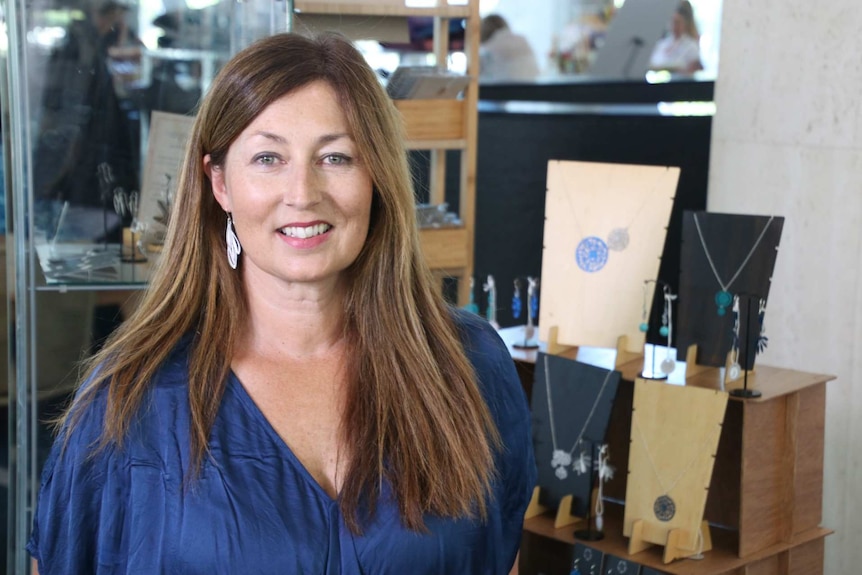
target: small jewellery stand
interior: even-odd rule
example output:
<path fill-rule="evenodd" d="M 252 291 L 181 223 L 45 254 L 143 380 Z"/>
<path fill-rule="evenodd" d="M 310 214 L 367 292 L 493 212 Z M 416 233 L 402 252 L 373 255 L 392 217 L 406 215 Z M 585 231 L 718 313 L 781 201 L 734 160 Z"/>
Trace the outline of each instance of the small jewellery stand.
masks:
<path fill-rule="evenodd" d="M 578 352 L 579 347 L 560 344 L 557 339 L 558 329 L 556 326 L 551 326 L 548 331 L 548 339 L 546 343 L 547 353 L 553 355 L 564 355 L 568 357 L 576 357 Z M 615 348 L 616 352 L 614 364 L 614 368 L 639 358 L 641 354 L 628 351 L 629 345 L 629 336 L 624 334 L 617 337 Z"/>
<path fill-rule="evenodd" d="M 708 491 L 728 398 L 726 393 L 710 389 L 688 386 L 678 386 L 637 379 L 634 386 L 633 409 L 623 534 L 629 538 L 629 554 L 635 554 L 653 545 L 664 546 L 663 562 L 668 563 L 679 558 L 696 556 L 712 547 L 708 524 L 703 519 Z"/>
<path fill-rule="evenodd" d="M 659 335 L 665 339 L 665 346 L 663 350 L 663 359 L 657 360 L 656 356 L 656 344 L 652 345 L 648 364 L 646 348 L 644 354 L 643 368 L 640 375 L 643 379 L 658 380 L 666 380 L 676 368 L 676 362 L 672 348 L 673 318 L 673 303 L 678 297 L 671 293 L 670 285 L 660 280 L 645 280 L 643 290 L 643 301 L 642 320 L 639 326 L 640 331 L 645 334 L 645 349 L 648 343 L 650 326 L 649 321 L 652 306 L 647 303 L 652 301 L 649 288 L 650 284 L 660 285 L 663 304 L 663 310 L 661 316 L 661 325 L 659 329 Z M 658 370 L 655 368 L 658 360 Z"/>
<path fill-rule="evenodd" d="M 554 525 L 558 528 L 573 524 L 591 515 L 591 509 L 595 509 L 597 493 L 593 479 L 593 445 L 603 442 L 620 379 L 620 373 L 562 357 L 539 353 L 537 358 L 532 398 L 533 439 L 538 473 L 537 483 L 525 514 L 525 519 L 555 510 L 556 515 Z"/>
<path fill-rule="evenodd" d="M 762 330 L 763 324 L 762 314 L 764 310 L 763 299 L 757 296 L 742 294 L 736 296 L 734 304 L 737 317 L 734 332 L 734 344 L 730 353 L 729 364 L 726 370 L 726 380 L 737 380 L 741 377 L 744 385 L 740 388 L 736 387 L 729 392 L 733 397 L 748 398 L 760 397 L 762 393 L 758 390 L 749 388 L 749 372 L 753 370 L 754 361 L 752 356 L 752 351 L 757 352 L 766 343 L 752 342 L 752 324 L 757 321 L 758 340 L 765 340 Z M 743 356 L 741 362 L 739 358 L 740 350 L 742 350 Z M 752 365 L 752 369 L 745 368 Z"/>
<path fill-rule="evenodd" d="M 722 378 L 723 388 L 728 390 L 732 396 L 742 398 L 756 398 L 762 395 L 760 391 L 749 387 L 749 376 L 754 375 L 754 356 L 765 348 L 767 339 L 763 330 L 765 307 L 765 300 L 755 295 L 740 294 L 733 296 L 732 309 L 733 324 L 731 348 L 726 357 Z M 686 377 L 690 377 L 714 368 L 697 364 L 698 348 L 693 344 L 686 349 Z"/>
<path fill-rule="evenodd" d="M 497 290 L 494 278 L 493 276 L 489 274 L 483 287 L 483 291 L 487 293 L 487 302 L 486 317 L 488 322 L 496 329 L 500 329 L 500 325 L 497 321 Z"/>
<path fill-rule="evenodd" d="M 513 348 L 521 350 L 534 350 L 539 348 L 538 339 L 536 335 L 536 327 L 534 323 L 538 318 L 538 287 L 539 279 L 535 277 L 527 277 L 527 323 L 523 328 L 523 339 L 513 344 Z M 515 292 L 513 298 L 513 318 L 518 319 L 520 315 L 520 310 L 522 306 L 521 297 L 519 288 L 520 284 L 520 280 L 515 278 Z"/>

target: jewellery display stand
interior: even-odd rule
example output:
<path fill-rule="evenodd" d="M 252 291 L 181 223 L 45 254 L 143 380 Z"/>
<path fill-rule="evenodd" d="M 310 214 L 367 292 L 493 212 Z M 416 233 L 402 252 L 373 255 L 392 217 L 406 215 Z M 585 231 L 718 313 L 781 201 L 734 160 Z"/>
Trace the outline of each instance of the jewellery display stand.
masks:
<path fill-rule="evenodd" d="M 536 327 L 534 322 L 538 320 L 538 286 L 539 280 L 535 277 L 527 277 L 527 311 L 526 309 L 527 323 L 523 327 L 523 338 L 512 345 L 517 349 L 524 350 L 538 350 L 540 346 L 536 334 Z M 520 314 L 515 312 L 517 307 L 522 307 L 520 300 L 520 295 L 517 290 L 519 280 L 515 278 L 516 291 L 513 301 L 513 317 L 517 319 Z"/>
<path fill-rule="evenodd" d="M 736 323 L 734 348 L 728 358 L 729 363 L 726 369 L 726 381 L 742 381 L 742 387 L 736 387 L 729 392 L 732 396 L 743 398 L 756 398 L 762 395 L 761 391 L 749 388 L 749 376 L 754 369 L 741 369 L 740 362 L 742 366 L 753 366 L 754 362 L 748 355 L 752 353 L 752 342 L 756 351 L 760 350 L 759 336 L 753 338 L 752 327 L 753 322 L 758 322 L 758 332 L 762 333 L 762 317 L 759 310 L 759 302 L 764 300 L 757 296 L 742 294 L 736 297 L 735 304 L 738 308 L 735 312 L 737 316 Z M 743 353 L 742 360 L 738 357 L 740 348 Z"/>
<path fill-rule="evenodd" d="M 678 359 L 682 359 L 691 344 L 697 344 L 696 362 L 687 364 L 720 367 L 725 365 L 732 345 L 733 319 L 730 307 L 733 302 L 733 294 L 757 294 L 767 299 L 784 221 L 782 217 L 758 216 L 685 211 L 683 215 L 682 245 L 680 255 L 680 278 L 676 328 Z M 743 370 L 753 370 L 757 342 L 755 338 L 747 343 Z"/>
<path fill-rule="evenodd" d="M 633 561 L 656 572 L 673 575 L 799 575 L 823 575 L 825 539 L 832 531 L 822 525 L 824 430 L 826 423 L 826 386 L 833 376 L 761 365 L 749 374 L 749 387 L 763 392 L 760 398 L 742 400 L 731 396 L 727 405 L 704 514 L 711 527 L 712 548 L 701 561 L 679 560 L 665 565 L 662 547 L 653 547 L 630 557 Z M 623 504 L 627 489 L 634 383 L 642 367 L 642 360 L 638 358 L 616 365 L 622 376 L 605 438 L 616 467 L 614 478 L 605 485 L 604 539 L 588 545 L 601 553 L 627 558 L 629 540 L 623 537 Z M 545 513 L 525 519 L 520 566 L 520 575 L 570 575 L 573 549 L 579 543 L 570 527 L 555 528 L 553 514 Z M 698 366 L 700 373 L 686 375 L 685 386 L 718 389 L 722 386 L 719 368 Z M 510 348 L 525 386 L 534 379 L 535 353 L 527 355 Z M 579 357 L 592 349 L 580 350 Z M 507 328 L 500 331 L 506 340 Z"/>
<path fill-rule="evenodd" d="M 595 484 L 595 480 L 600 470 L 592 468 L 589 470 L 590 484 L 590 492 L 592 495 L 584 518 L 585 528 L 574 531 L 574 535 L 577 539 L 587 541 L 598 541 L 604 538 L 604 534 L 602 530 L 597 524 L 594 529 L 593 520 L 598 521 L 600 518 L 592 516 L 601 495 L 601 490 Z M 599 449 L 598 444 L 594 443 L 592 447 L 591 457 L 595 468 L 599 463 Z"/>
<path fill-rule="evenodd" d="M 643 348 L 644 335 L 638 328 L 644 278 L 657 278 L 680 169 L 672 167 L 562 161 L 551 160 L 548 165 L 542 269 L 542 303 L 539 322 L 539 339 L 549 342 L 551 326 L 557 326 L 556 340 L 563 345 L 576 346 L 615 347 L 621 334 L 626 335 L 627 351 L 640 353 Z M 654 283 L 648 295 L 652 302 Z"/>
<path fill-rule="evenodd" d="M 702 519 L 728 397 L 724 392 L 686 386 L 676 386 L 639 379 L 635 381 L 632 414 L 632 425 L 623 534 L 629 538 L 629 554 L 635 554 L 655 544 L 665 546 L 663 560 L 666 564 L 675 559 L 690 556 L 712 548 L 708 525 Z"/>
<path fill-rule="evenodd" d="M 525 516 L 529 517 L 554 509 L 558 510 L 554 524 L 558 527 L 574 523 L 587 516 L 594 507 L 592 477 L 593 443 L 603 442 L 620 378 L 619 372 L 605 369 L 557 356 L 540 353 L 531 402 L 534 446 L 538 472 L 537 485 Z"/>
<path fill-rule="evenodd" d="M 716 374 L 718 383 L 725 389 L 729 391 L 739 384 L 739 379 L 734 380 L 729 377 L 730 367 L 733 362 L 731 352 L 727 353 L 723 367 L 719 372 L 715 366 L 701 365 L 697 363 L 698 351 L 698 347 L 695 343 L 687 347 L 685 353 L 686 379 L 706 373 Z M 744 370 L 744 373 L 749 374 L 754 373 L 754 368 L 750 370 Z"/>

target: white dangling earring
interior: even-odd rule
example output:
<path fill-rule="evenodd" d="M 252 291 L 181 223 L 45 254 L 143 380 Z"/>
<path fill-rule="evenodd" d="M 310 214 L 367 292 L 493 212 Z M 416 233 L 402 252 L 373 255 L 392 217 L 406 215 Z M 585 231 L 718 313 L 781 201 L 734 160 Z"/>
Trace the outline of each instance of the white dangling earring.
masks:
<path fill-rule="evenodd" d="M 231 216 L 229 213 L 227 217 L 226 234 L 227 256 L 229 265 L 232 269 L 236 269 L 238 264 L 238 257 L 242 250 L 239 240 L 234 230 Z"/>

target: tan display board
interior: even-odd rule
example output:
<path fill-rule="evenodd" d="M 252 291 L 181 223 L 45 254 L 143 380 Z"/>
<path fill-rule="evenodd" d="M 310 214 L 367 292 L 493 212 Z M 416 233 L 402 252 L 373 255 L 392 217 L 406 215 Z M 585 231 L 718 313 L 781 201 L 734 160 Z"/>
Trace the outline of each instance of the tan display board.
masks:
<path fill-rule="evenodd" d="M 551 160 L 548 165 L 542 272 L 542 298 L 539 322 L 541 340 L 546 342 L 552 326 L 557 328 L 557 343 L 572 346 L 615 347 L 620 336 L 626 335 L 627 351 L 642 351 L 645 335 L 639 330 L 644 300 L 644 282 L 657 277 L 680 170 L 674 167 L 582 162 Z M 655 283 L 647 285 L 647 302 L 652 302 Z"/>
<path fill-rule="evenodd" d="M 629 551 L 635 553 L 653 544 L 666 546 L 665 559 L 696 554 L 709 541 L 699 540 L 708 492 L 729 394 L 723 391 L 637 379 L 634 390 L 624 524 L 624 535 L 631 538 Z"/>

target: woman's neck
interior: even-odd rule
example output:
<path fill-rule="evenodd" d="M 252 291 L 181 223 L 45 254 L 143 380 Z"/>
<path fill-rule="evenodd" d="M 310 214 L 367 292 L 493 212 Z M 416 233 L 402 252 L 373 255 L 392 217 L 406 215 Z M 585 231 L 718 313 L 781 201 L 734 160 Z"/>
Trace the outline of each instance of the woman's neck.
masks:
<path fill-rule="evenodd" d="M 253 289 L 247 289 L 248 313 L 245 324 L 245 332 L 241 339 L 241 346 L 249 352 L 273 358 L 279 357 L 296 360 L 326 357 L 343 343 L 344 331 L 343 290 L 336 283 L 326 286 L 297 284 L 275 289 L 257 286 Z"/>

